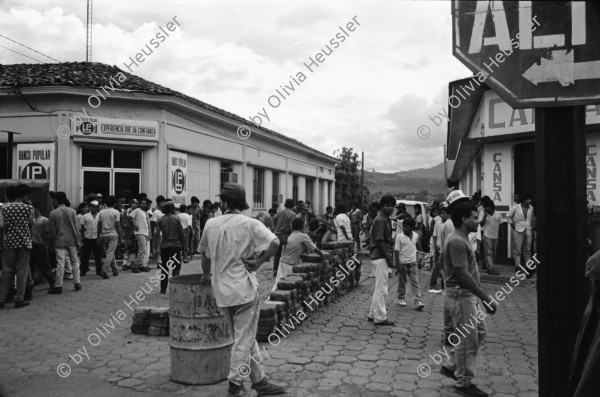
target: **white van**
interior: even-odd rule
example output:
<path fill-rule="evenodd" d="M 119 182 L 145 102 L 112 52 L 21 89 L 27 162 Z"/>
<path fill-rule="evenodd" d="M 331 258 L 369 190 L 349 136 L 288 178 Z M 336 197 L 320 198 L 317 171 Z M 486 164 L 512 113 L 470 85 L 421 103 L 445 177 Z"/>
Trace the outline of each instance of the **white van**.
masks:
<path fill-rule="evenodd" d="M 421 214 L 423 215 L 423 224 L 427 226 L 431 221 L 429 213 L 429 206 L 427 203 L 418 201 L 410 200 L 396 200 L 396 206 L 401 203 L 405 205 L 407 213 L 411 215 L 414 220 L 415 216 L 415 206 L 419 206 L 421 210 Z M 392 220 L 392 224 L 393 238 L 395 238 L 396 231 L 402 233 L 402 224 L 397 224 L 396 220 Z M 390 218 L 393 219 L 397 216 L 397 212 L 396 208 L 395 208 Z"/>

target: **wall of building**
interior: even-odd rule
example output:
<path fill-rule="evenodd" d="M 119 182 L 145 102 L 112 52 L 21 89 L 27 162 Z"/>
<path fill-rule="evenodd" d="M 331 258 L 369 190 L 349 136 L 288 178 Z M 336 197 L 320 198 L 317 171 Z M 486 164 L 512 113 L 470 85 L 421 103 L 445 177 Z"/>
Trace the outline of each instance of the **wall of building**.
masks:
<path fill-rule="evenodd" d="M 143 152 L 142 178 L 140 190 L 146 192 L 152 200 L 159 194 L 167 195 L 171 181 L 169 163 L 169 151 L 182 152 L 187 158 L 185 195 L 188 202 L 192 196 L 217 202 L 221 184 L 221 162 L 231 163 L 240 183 L 245 186 L 249 205 L 253 210 L 253 169 L 264 169 L 264 208 L 249 211 L 249 215 L 271 207 L 273 188 L 273 172 L 279 173 L 280 190 L 283 200 L 292 197 L 292 179 L 294 175 L 298 177 L 298 199 L 311 201 L 316 212 L 321 214 L 334 196 L 333 182 L 329 188 L 326 181 L 335 181 L 334 162 L 297 145 L 261 131 L 257 131 L 244 141 L 235 135 L 238 122 L 221 115 L 211 115 L 205 110 L 182 110 L 173 106 L 160 106 L 145 103 L 142 99 L 132 99 L 125 94 L 114 94 L 96 109 L 92 109 L 87 103 L 89 91 L 77 89 L 67 95 L 27 96 L 35 105 L 37 111 L 33 112 L 20 98 L 13 96 L 1 96 L 2 110 L 0 117 L 1 129 L 24 132 L 14 137 L 15 147 L 13 154 L 13 177 L 17 177 L 17 144 L 29 143 L 54 144 L 54 166 L 49 167 L 55 182 L 51 189 L 65 191 L 75 204 L 83 199 L 81 160 L 81 147 L 139 150 Z M 83 106 L 91 117 L 102 117 L 141 122 L 154 121 L 158 126 L 158 135 L 154 142 L 130 140 L 110 139 L 99 137 L 72 137 L 58 138 L 57 131 L 61 125 L 75 131 L 75 121 L 68 116 L 77 117 Z M 310 198 L 306 196 L 307 179 L 312 187 L 309 191 Z M 0 142 L 7 140 L 5 134 L 0 134 Z"/>

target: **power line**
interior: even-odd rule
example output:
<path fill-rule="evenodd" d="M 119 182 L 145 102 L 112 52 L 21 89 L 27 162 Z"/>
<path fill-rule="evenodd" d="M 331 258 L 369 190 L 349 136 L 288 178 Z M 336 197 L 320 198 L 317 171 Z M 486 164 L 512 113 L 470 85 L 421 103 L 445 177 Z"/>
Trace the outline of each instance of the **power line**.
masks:
<path fill-rule="evenodd" d="M 56 59 L 42 53 L 25 45 L 10 38 L 4 35 L 0 34 L 0 37 L 2 37 L 13 42 L 26 48 L 39 54 L 43 56 L 51 59 L 59 63 L 63 63 L 62 62 Z"/>
<path fill-rule="evenodd" d="M 24 54 L 10 48 L 0 45 L 0 47 L 4 48 L 8 50 L 16 53 L 26 57 L 34 60 L 43 64 L 46 63 L 41 61 Z"/>

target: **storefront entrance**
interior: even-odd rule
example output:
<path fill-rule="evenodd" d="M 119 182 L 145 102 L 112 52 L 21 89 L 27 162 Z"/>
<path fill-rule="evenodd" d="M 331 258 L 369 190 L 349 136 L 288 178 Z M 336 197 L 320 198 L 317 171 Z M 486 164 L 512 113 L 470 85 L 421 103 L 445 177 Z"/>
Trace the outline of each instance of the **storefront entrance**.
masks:
<path fill-rule="evenodd" d="M 82 202 L 89 193 L 101 193 L 103 196 L 124 194 L 128 201 L 140 193 L 141 181 L 142 151 L 136 150 L 118 150 L 99 148 L 84 148 L 81 148 L 81 174 L 83 190 L 83 195 L 81 198 Z"/>

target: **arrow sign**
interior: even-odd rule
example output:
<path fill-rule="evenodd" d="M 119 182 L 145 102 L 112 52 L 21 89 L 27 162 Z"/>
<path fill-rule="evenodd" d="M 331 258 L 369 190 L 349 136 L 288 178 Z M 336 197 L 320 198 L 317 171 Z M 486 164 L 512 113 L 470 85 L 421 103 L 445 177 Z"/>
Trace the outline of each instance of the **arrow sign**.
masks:
<path fill-rule="evenodd" d="M 534 63 L 522 76 L 535 85 L 546 82 L 558 82 L 563 86 L 568 86 L 574 84 L 576 80 L 592 79 L 596 79 L 600 78 L 600 61 L 595 61 L 574 63 L 574 50 L 569 51 L 565 50 L 556 50 L 551 52 L 551 59 L 542 58 L 540 65 Z"/>

